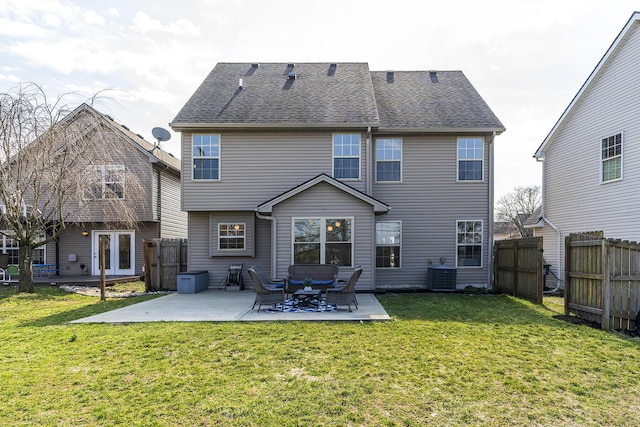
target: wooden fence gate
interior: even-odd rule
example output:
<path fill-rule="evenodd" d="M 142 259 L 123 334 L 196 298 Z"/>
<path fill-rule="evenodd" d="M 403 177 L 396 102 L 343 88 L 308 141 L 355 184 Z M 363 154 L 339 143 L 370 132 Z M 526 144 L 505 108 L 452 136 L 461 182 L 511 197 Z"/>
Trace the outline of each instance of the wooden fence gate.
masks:
<path fill-rule="evenodd" d="M 565 238 L 565 278 L 565 315 L 574 314 L 583 319 L 600 323 L 603 329 L 634 329 L 640 305 L 640 243 L 609 239 L 605 239 L 602 231 L 593 233 L 571 234 Z"/>
<path fill-rule="evenodd" d="M 518 297 L 526 298 L 540 304 L 543 300 L 543 240 L 541 236 L 533 238 L 506 240 L 497 241 L 494 246 L 494 289 L 499 293 L 508 293 Z"/>
<path fill-rule="evenodd" d="M 144 240 L 145 287 L 146 291 L 172 290 L 176 290 L 177 286 L 177 277 L 178 273 L 186 271 L 187 267 L 187 239 L 163 239 L 157 238 L 150 240 Z"/>

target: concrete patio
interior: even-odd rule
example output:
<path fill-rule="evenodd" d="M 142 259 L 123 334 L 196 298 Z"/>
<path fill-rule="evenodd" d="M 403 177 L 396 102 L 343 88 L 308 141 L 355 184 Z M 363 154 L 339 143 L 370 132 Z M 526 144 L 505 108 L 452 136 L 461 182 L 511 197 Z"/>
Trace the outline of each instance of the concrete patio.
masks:
<path fill-rule="evenodd" d="M 258 313 L 258 306 L 252 309 L 256 292 L 250 291 L 227 292 L 222 290 L 208 289 L 208 290 L 191 294 L 174 293 L 154 299 L 100 314 L 73 321 L 70 323 L 121 323 L 167 321 L 211 321 L 215 322 L 228 321 L 381 321 L 390 320 L 389 316 L 373 294 L 369 293 L 357 294 L 358 308 L 349 313 L 346 306 L 339 306 L 337 311 L 331 312 L 304 312 L 300 313 L 282 312 L 273 313 L 265 311 L 268 307 L 263 305 Z"/>

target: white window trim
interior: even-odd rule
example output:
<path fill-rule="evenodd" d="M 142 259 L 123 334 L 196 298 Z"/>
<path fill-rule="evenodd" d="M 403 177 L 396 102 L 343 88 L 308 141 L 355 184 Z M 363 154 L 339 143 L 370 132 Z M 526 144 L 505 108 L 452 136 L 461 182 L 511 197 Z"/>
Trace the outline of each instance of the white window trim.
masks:
<path fill-rule="evenodd" d="M 485 232 L 484 221 L 476 219 L 458 219 L 455 223 L 455 264 L 456 268 L 467 269 L 479 269 L 484 267 L 484 261 L 485 251 L 484 242 L 485 238 L 484 236 Z M 480 266 L 460 266 L 458 263 L 458 248 L 460 245 L 458 242 L 458 222 L 480 222 L 482 227 L 481 238 L 480 245 L 481 249 Z"/>
<path fill-rule="evenodd" d="M 352 268 L 356 265 L 355 262 L 355 217 L 351 217 L 342 215 L 326 215 L 324 216 L 314 216 L 292 217 L 291 224 L 291 264 L 295 264 L 295 221 L 299 220 L 318 219 L 321 224 L 322 230 L 320 234 L 320 264 L 324 264 L 326 262 L 325 257 L 325 244 L 327 243 L 326 238 L 326 232 L 324 228 L 327 219 L 332 219 L 336 218 L 347 219 L 351 221 L 351 265 L 339 266 L 346 268 Z M 328 242 L 331 243 L 340 243 L 338 242 Z"/>
<path fill-rule="evenodd" d="M 106 164 L 104 165 L 92 165 L 87 167 L 90 169 L 97 170 L 101 170 L 101 197 L 87 197 L 86 189 L 82 194 L 83 200 L 126 200 L 126 169 L 125 165 L 121 164 Z M 122 169 L 118 170 L 122 178 L 121 182 L 122 186 L 122 197 L 109 198 L 105 197 L 107 185 L 109 183 L 115 183 L 118 181 L 106 181 L 106 169 L 115 169 Z M 93 178 L 94 174 L 91 174 L 91 178 Z M 91 186 L 95 183 L 90 183 Z"/>
<path fill-rule="evenodd" d="M 458 137 L 456 140 L 456 181 L 460 183 L 480 183 L 485 181 L 485 157 L 486 153 L 485 146 L 485 141 L 484 137 L 478 136 L 467 136 L 465 137 Z M 459 171 L 460 161 L 465 161 L 470 159 L 459 159 L 459 143 L 460 139 L 482 139 L 482 159 L 480 159 L 482 165 L 481 168 L 482 178 L 479 180 L 459 180 Z M 471 159 L 477 161 L 479 159 Z"/>
<path fill-rule="evenodd" d="M 600 184 L 607 184 L 620 181 L 624 178 L 624 148 L 625 144 L 624 131 L 619 131 L 599 139 L 600 159 L 599 168 L 600 166 Z M 613 179 L 605 181 L 604 178 L 604 172 L 603 167 L 605 160 L 609 160 L 615 158 L 617 156 L 606 159 L 603 158 L 602 153 L 602 141 L 616 135 L 621 134 L 621 153 L 619 157 L 620 159 L 620 178 Z"/>
<path fill-rule="evenodd" d="M 222 139 L 221 134 L 217 133 L 195 133 L 191 135 L 191 182 L 218 182 L 222 180 Z M 194 156 L 194 137 L 200 135 L 207 135 L 214 136 L 214 135 L 218 137 L 218 143 L 219 147 L 218 152 L 218 156 Z M 218 159 L 218 179 L 195 179 L 195 170 L 194 163 L 195 159 Z"/>
<path fill-rule="evenodd" d="M 374 148 L 374 158 L 375 168 L 374 175 L 375 183 L 384 184 L 395 184 L 403 182 L 403 144 L 403 138 L 397 137 L 385 138 L 381 137 L 375 139 Z M 398 139 L 400 142 L 400 160 L 377 160 L 377 141 L 386 139 Z M 378 167 L 378 162 L 397 162 L 400 161 L 400 177 L 399 181 L 378 181 L 377 177 L 378 177 L 377 173 Z"/>
<path fill-rule="evenodd" d="M 217 225 L 218 235 L 217 239 L 218 249 L 219 252 L 243 252 L 247 250 L 247 238 L 246 240 L 247 227 L 246 223 L 242 222 L 218 222 Z M 241 226 L 244 230 L 244 236 L 234 236 L 232 237 L 224 236 L 225 239 L 230 238 L 236 239 L 240 237 L 243 241 L 243 248 L 221 248 L 220 242 L 223 237 L 220 233 L 222 225 L 226 226 L 230 226 L 237 225 Z"/>
<path fill-rule="evenodd" d="M 399 250 L 400 254 L 400 262 L 398 266 L 394 267 L 377 267 L 377 262 L 374 263 L 376 269 L 381 270 L 398 270 L 402 268 L 403 252 L 403 224 L 401 220 L 387 220 L 385 221 L 376 221 L 375 225 L 376 224 L 381 223 L 398 223 L 400 226 L 400 243 L 398 246 L 400 246 Z M 375 249 L 380 246 L 381 247 L 395 246 L 397 245 L 378 245 L 375 241 L 377 238 L 377 231 L 375 237 L 374 235 Z"/>
<path fill-rule="evenodd" d="M 0 253 L 7 254 L 9 249 L 12 250 L 19 250 L 19 245 L 7 247 L 7 239 L 13 239 L 16 243 L 18 243 L 16 239 L 5 234 L 15 234 L 10 230 L 3 230 L 4 234 L 0 235 Z M 46 263 L 47 257 L 47 244 L 43 244 L 33 249 L 36 250 L 43 249 L 43 258 Z"/>
<path fill-rule="evenodd" d="M 332 133 L 332 152 L 331 150 L 332 157 L 332 177 L 341 181 L 360 181 L 362 176 L 362 135 L 359 133 Z M 358 178 L 335 178 L 335 159 L 340 158 L 351 158 L 354 156 L 335 156 L 335 135 L 357 135 L 359 140 L 358 166 Z"/>

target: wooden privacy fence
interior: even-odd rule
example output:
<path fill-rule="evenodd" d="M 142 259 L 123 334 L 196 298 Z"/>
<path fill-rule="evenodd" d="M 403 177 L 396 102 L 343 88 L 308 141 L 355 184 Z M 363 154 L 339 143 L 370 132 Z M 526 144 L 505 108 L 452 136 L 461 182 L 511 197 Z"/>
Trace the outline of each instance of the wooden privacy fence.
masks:
<path fill-rule="evenodd" d="M 542 237 L 496 241 L 494 248 L 494 289 L 499 293 L 507 293 L 531 300 L 537 303 L 543 303 L 543 242 Z"/>
<path fill-rule="evenodd" d="M 177 286 L 177 277 L 178 273 L 186 271 L 187 267 L 187 239 L 162 239 L 158 238 L 144 241 L 145 288 L 147 292 L 151 291 L 166 290 L 176 290 Z"/>
<path fill-rule="evenodd" d="M 605 239 L 602 231 L 593 233 L 571 234 L 565 238 L 565 278 L 565 315 L 574 314 L 583 319 L 600 323 L 603 329 L 634 329 L 636 325 L 636 317 L 640 307 L 640 243 L 610 239 Z"/>

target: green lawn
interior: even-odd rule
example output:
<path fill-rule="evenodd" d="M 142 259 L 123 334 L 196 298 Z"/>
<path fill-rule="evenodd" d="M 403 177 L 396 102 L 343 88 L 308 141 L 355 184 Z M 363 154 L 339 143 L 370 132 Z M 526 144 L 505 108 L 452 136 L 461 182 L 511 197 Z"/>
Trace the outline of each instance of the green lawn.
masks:
<path fill-rule="evenodd" d="M 250 323 L 153 323 L 120 325 L 98 324 L 65 324 L 72 320 L 140 301 L 148 297 L 101 301 L 94 297 L 66 294 L 54 288 L 42 287 L 34 294 L 16 295 L 14 288 L 0 287 L 0 425 L 247 426 L 390 426 L 455 425 L 628 426 L 640 423 L 640 340 L 553 319 L 562 309 L 562 301 L 551 297 L 541 306 L 506 296 L 447 294 L 386 294 L 378 297 L 393 319 L 389 322 L 366 323 L 296 322 Z"/>

